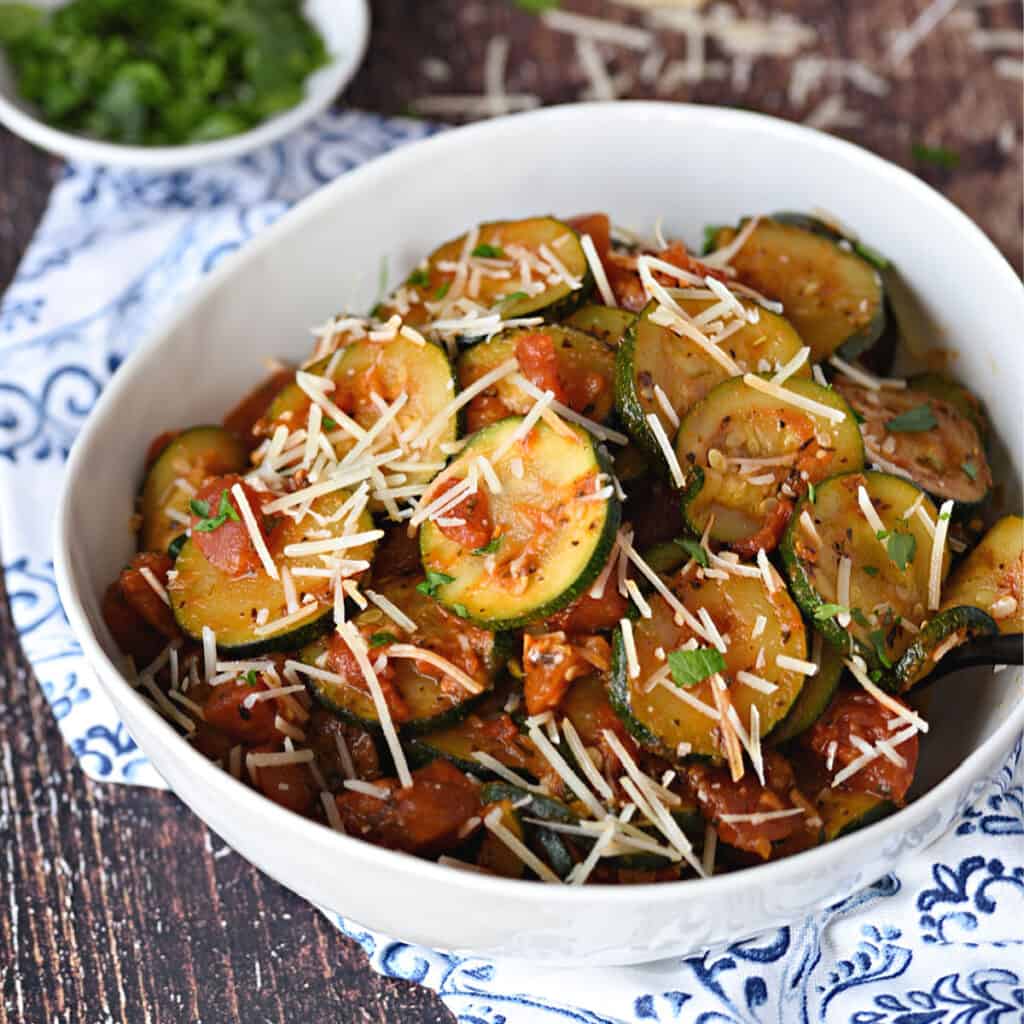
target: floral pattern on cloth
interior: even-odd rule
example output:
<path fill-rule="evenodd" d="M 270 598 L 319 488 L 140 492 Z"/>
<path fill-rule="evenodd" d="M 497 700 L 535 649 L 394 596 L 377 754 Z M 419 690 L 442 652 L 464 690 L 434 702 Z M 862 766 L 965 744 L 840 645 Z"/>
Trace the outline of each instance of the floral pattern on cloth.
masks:
<path fill-rule="evenodd" d="M 69 446 L 111 376 L 136 345 L 200 278 L 315 188 L 378 154 L 437 130 L 423 123 L 350 112 L 324 115 L 279 143 L 239 160 L 179 173 L 155 174 L 81 165 L 65 166 L 40 227 L 0 308 L 0 550 L 11 607 L 23 646 L 66 741 L 87 774 L 98 780 L 159 787 L 163 785 L 94 681 L 61 608 L 54 580 L 50 519 Z M 389 939 L 331 914 L 334 924 L 363 947 L 376 971 L 434 988 L 462 1024 L 677 1022 L 758 1024 L 831 1021 L 853 1024 L 1007 1024 L 1024 1021 L 1024 761 L 1020 741 L 1000 772 L 964 811 L 948 836 L 916 856 L 910 867 L 797 924 L 723 948 L 640 966 L 576 970 L 539 968 L 438 952 Z"/>

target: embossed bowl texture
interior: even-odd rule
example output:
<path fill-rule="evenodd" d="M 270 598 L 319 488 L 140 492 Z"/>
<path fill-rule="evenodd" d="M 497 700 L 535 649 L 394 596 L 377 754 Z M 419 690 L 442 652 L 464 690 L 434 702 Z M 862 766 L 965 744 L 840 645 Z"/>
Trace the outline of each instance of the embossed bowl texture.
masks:
<path fill-rule="evenodd" d="M 951 204 L 910 174 L 850 144 L 799 126 L 746 112 L 677 104 L 619 103 L 560 107 L 464 127 L 400 149 L 342 177 L 307 200 L 220 267 L 117 373 L 73 447 L 57 518 L 57 573 L 64 606 L 93 668 L 137 742 L 180 798 L 229 844 L 280 882 L 312 901 L 390 935 L 440 948 L 563 964 L 627 964 L 674 955 L 792 921 L 873 881 L 936 839 L 1000 763 L 1024 724 L 1020 670 L 964 672 L 938 683 L 931 696 L 915 798 L 904 810 L 851 836 L 786 860 L 704 880 L 639 886 L 566 888 L 479 876 L 380 849 L 293 815 L 251 790 L 196 752 L 124 681 L 99 610 L 102 591 L 134 550 L 128 526 L 148 440 L 161 430 L 217 419 L 262 375 L 263 357 L 305 357 L 309 327 L 340 309 L 366 310 L 375 302 L 380 262 L 386 258 L 395 282 L 437 243 L 478 221 L 548 212 L 610 211 L 618 223 L 647 230 L 662 216 L 666 232 L 699 244 L 703 226 L 771 210 L 825 207 L 892 260 L 899 278 L 892 295 L 910 348 L 940 345 L 956 352 L 954 371 L 985 400 L 997 436 L 1011 449 L 996 452 L 995 470 L 1008 496 L 1020 495 L 1024 347 L 1009 343 L 1008 325 L 1024 324 L 1024 288 L 983 232 Z"/>

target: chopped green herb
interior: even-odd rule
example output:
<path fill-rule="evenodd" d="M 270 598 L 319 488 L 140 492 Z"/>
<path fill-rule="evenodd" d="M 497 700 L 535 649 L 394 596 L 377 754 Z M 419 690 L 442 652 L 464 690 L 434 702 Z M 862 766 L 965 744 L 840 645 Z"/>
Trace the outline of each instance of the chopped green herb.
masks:
<path fill-rule="evenodd" d="M 972 482 L 977 480 L 978 469 L 973 460 L 968 459 L 960 465 L 962 470 Z"/>
<path fill-rule="evenodd" d="M 196 499 L 190 499 L 189 506 L 192 513 L 201 518 L 208 517 L 210 513 L 208 502 Z"/>
<path fill-rule="evenodd" d="M 256 686 L 258 683 L 258 675 L 255 669 L 249 669 L 244 675 L 243 677 L 247 685 L 252 686 Z"/>
<path fill-rule="evenodd" d="M 880 570 L 876 567 L 871 565 L 867 565 L 862 567 L 862 571 L 866 574 L 872 577 L 877 576 Z"/>
<path fill-rule="evenodd" d="M 854 419 L 857 424 L 863 424 L 865 420 L 864 416 L 855 409 L 851 409 Z"/>
<path fill-rule="evenodd" d="M 539 14 L 549 10 L 560 8 L 560 0 L 514 0 L 516 6 L 522 10 L 532 14 Z"/>
<path fill-rule="evenodd" d="M 713 252 L 717 246 L 717 239 L 718 233 L 723 229 L 718 225 L 708 225 L 704 227 L 702 253 L 707 254 Z"/>
<path fill-rule="evenodd" d="M 932 429 L 938 424 L 930 404 L 924 403 L 896 416 L 885 424 L 887 430 L 891 432 L 924 432 Z"/>
<path fill-rule="evenodd" d="M 883 674 L 881 670 L 876 669 L 869 672 L 869 677 L 873 682 L 878 683 L 882 680 Z"/>
<path fill-rule="evenodd" d="M 852 242 L 853 250 L 865 260 L 873 265 L 876 269 L 885 270 L 890 266 L 889 260 L 877 250 L 859 241 Z"/>
<path fill-rule="evenodd" d="M 876 538 L 881 541 L 885 540 L 891 535 L 891 531 L 883 529 L 883 530 L 876 531 Z"/>
<path fill-rule="evenodd" d="M 503 297 L 502 302 L 506 303 L 523 299 L 528 297 L 526 292 L 522 291 L 516 291 Z"/>
<path fill-rule="evenodd" d="M 477 258 L 486 258 L 499 259 L 504 258 L 504 252 L 500 247 L 494 246 L 487 243 L 481 243 L 472 250 L 471 256 Z"/>
<path fill-rule="evenodd" d="M 425 580 L 418 584 L 416 588 L 418 592 L 432 597 L 440 586 L 450 583 L 454 581 L 454 577 L 446 574 L 432 571 L 427 571 Z"/>
<path fill-rule="evenodd" d="M 335 420 L 329 417 L 324 417 L 322 420 L 322 427 L 327 430 L 331 430 L 336 429 L 338 425 Z"/>
<path fill-rule="evenodd" d="M 951 512 L 940 512 L 938 516 L 938 521 L 949 521 L 951 518 Z"/>
<path fill-rule="evenodd" d="M 884 668 L 892 668 L 892 662 L 888 655 L 886 647 L 886 638 L 885 631 L 881 629 L 877 629 L 872 631 L 869 635 L 877 657 Z"/>
<path fill-rule="evenodd" d="M 900 570 L 905 570 L 914 559 L 916 551 L 916 537 L 912 534 L 895 531 L 887 538 L 887 551 L 890 558 Z"/>
<path fill-rule="evenodd" d="M 194 525 L 193 530 L 200 533 L 213 532 L 229 520 L 234 521 L 240 521 L 240 517 L 231 503 L 226 487 L 221 493 L 216 517 L 209 516 L 209 508 L 208 503 L 191 501 L 190 505 L 202 506 L 206 508 L 206 516 Z M 201 515 L 193 506 L 193 512 L 197 515 Z"/>
<path fill-rule="evenodd" d="M 161 146 L 209 141 L 241 133 L 303 101 L 306 77 L 330 59 L 320 33 L 302 16 L 300 3 L 277 0 L 166 0 L 138 3 L 131 0 L 73 0 L 52 12 L 35 11 L 26 3 L 0 3 L 0 39 L 20 97 L 35 104 L 44 120 L 66 131 L 123 144 Z"/>
<path fill-rule="evenodd" d="M 851 615 L 854 621 L 859 625 L 865 628 L 870 628 L 871 624 L 860 608 L 856 608 L 851 609 Z"/>
<path fill-rule="evenodd" d="M 686 688 L 694 686 L 710 676 L 725 669 L 726 664 L 721 652 L 712 648 L 699 648 L 694 650 L 676 650 L 668 654 L 668 662 L 673 680 L 679 687 Z"/>
<path fill-rule="evenodd" d="M 933 165 L 945 170 L 953 170 L 958 166 L 960 159 L 959 153 L 947 147 L 941 146 L 932 147 L 920 142 L 912 144 L 912 157 L 919 162 Z"/>
<path fill-rule="evenodd" d="M 393 633 L 386 631 L 380 631 L 372 634 L 369 639 L 369 648 L 375 648 L 398 642 L 398 638 Z"/>
<path fill-rule="evenodd" d="M 814 611 L 814 619 L 817 621 L 826 621 L 841 613 L 849 613 L 849 609 L 840 604 L 834 603 L 823 603 Z"/>
<path fill-rule="evenodd" d="M 463 618 L 468 618 L 468 610 L 464 604 L 456 603 L 451 606 L 455 614 Z"/>
<path fill-rule="evenodd" d="M 709 565 L 708 551 L 698 541 L 687 538 L 679 538 L 674 540 L 674 543 L 681 547 L 684 551 L 702 567 L 707 568 Z"/>
<path fill-rule="evenodd" d="M 503 539 L 502 536 L 495 536 L 487 544 L 472 551 L 473 555 L 486 555 L 494 553 L 500 548 Z"/>
<path fill-rule="evenodd" d="M 416 287 L 425 287 L 430 285 L 430 276 L 429 269 L 425 268 L 416 268 L 409 276 L 406 283 L 411 286 Z"/>
<path fill-rule="evenodd" d="M 443 299 L 447 295 L 451 285 L 451 281 L 446 281 L 437 288 L 434 293 L 434 298 L 438 300 Z"/>

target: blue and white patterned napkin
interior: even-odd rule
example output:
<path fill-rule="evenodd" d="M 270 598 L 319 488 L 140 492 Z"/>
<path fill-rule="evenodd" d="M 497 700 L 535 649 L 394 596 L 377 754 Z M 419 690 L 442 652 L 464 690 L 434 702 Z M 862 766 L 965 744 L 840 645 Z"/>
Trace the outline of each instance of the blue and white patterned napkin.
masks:
<path fill-rule="evenodd" d="M 163 786 L 95 683 L 61 609 L 54 581 L 50 519 L 68 448 L 103 387 L 133 348 L 205 273 L 314 188 L 363 161 L 432 131 L 423 124 L 348 113 L 324 116 L 279 144 L 234 162 L 176 174 L 149 174 L 75 165 L 65 168 L 45 217 L 0 308 L 0 545 L 16 626 L 66 741 L 90 777 L 111 782 Z M 377 971 L 431 986 L 464 1024 L 526 1024 L 537 1021 L 605 1022 L 848 1021 L 852 1024 L 1007 1024 L 1024 1019 L 1024 758 L 1021 743 L 949 836 L 920 855 L 908 869 L 801 923 L 726 948 L 634 968 L 575 970 L 542 969 L 445 954 L 395 941 L 331 915 L 338 927 L 362 944 Z"/>

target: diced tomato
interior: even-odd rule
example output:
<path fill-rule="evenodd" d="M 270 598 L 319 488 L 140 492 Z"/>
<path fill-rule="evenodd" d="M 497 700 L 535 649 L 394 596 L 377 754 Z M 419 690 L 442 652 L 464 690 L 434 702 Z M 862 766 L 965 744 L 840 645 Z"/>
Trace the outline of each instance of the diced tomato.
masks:
<path fill-rule="evenodd" d="M 345 831 L 384 847 L 433 857 L 453 848 L 460 842 L 459 833 L 463 825 L 481 810 L 478 786 L 447 761 L 438 759 L 413 773 L 413 786 L 404 790 L 397 779 L 378 780 L 373 783 L 387 793 L 386 799 L 348 790 L 335 798 Z"/>
<path fill-rule="evenodd" d="M 559 377 L 557 352 L 551 335 L 541 331 L 522 334 L 516 343 L 516 356 L 523 374 L 537 387 L 543 391 L 553 391 L 555 401 L 566 403 L 565 390 Z"/>
<path fill-rule="evenodd" d="M 863 752 L 851 742 L 851 736 L 856 736 L 872 746 L 880 739 L 890 739 L 898 729 L 889 729 L 889 723 L 898 717 L 866 692 L 845 690 L 839 692 L 821 717 L 806 735 L 806 745 L 820 758 L 828 760 L 830 745 L 836 742 L 832 769 L 837 772 L 861 756 Z M 906 762 L 901 766 L 882 756 L 877 757 L 840 785 L 852 791 L 869 793 L 902 804 L 913 780 L 918 756 L 918 738 L 916 734 L 900 744 L 894 751 Z"/>
<path fill-rule="evenodd" d="M 497 395 L 485 392 L 472 399 L 466 409 L 466 425 L 468 433 L 472 433 L 511 415 L 509 408 Z"/>
<path fill-rule="evenodd" d="M 265 743 L 275 736 L 274 718 L 277 712 L 276 699 L 256 701 L 247 706 L 246 699 L 268 687 L 260 680 L 253 686 L 243 679 L 213 687 L 204 704 L 204 715 L 206 723 L 224 733 L 236 741 L 254 744 Z"/>
<path fill-rule="evenodd" d="M 576 216 L 566 221 L 580 236 L 589 235 L 593 242 L 599 258 L 604 262 L 611 248 L 611 228 L 609 216 L 603 213 L 593 213 Z"/>
<path fill-rule="evenodd" d="M 638 313 L 646 304 L 647 296 L 636 269 L 634 256 L 626 256 L 613 253 L 609 256 L 607 271 L 610 285 L 620 306 Z M 700 276 L 711 276 L 723 281 L 729 280 L 722 271 L 707 266 L 691 256 L 682 242 L 674 241 L 665 248 L 650 254 L 681 269 Z M 679 285 L 679 280 L 655 271 L 655 276 L 661 283 L 675 286 Z"/>
<path fill-rule="evenodd" d="M 174 565 L 168 555 L 152 552 L 144 552 L 134 557 L 127 568 L 121 572 L 118 581 L 123 598 L 141 618 L 166 638 L 172 639 L 180 636 L 180 631 L 169 606 L 151 583 L 151 579 L 156 581 L 160 587 L 166 588 L 167 574 Z"/>
<path fill-rule="evenodd" d="M 327 643 L 327 667 L 342 676 L 349 685 L 365 691 L 369 690 L 365 678 L 357 660 L 344 638 L 335 632 Z M 396 722 L 405 722 L 410 716 L 410 710 L 395 684 L 395 669 L 389 661 L 381 670 L 377 671 L 376 675 L 392 718 Z"/>
<path fill-rule="evenodd" d="M 594 633 L 615 628 L 628 611 L 628 601 L 619 592 L 613 581 L 609 581 L 600 598 L 592 597 L 588 591 L 567 607 L 544 622 L 549 630 L 563 630 L 568 634 L 585 633 Z"/>
<path fill-rule="evenodd" d="M 611 660 L 608 642 L 603 637 L 591 636 L 571 643 L 562 631 L 523 636 L 523 662 L 525 674 L 524 695 L 528 712 L 533 716 L 557 708 L 573 680 L 600 670 L 600 662 L 607 671 Z"/>
<path fill-rule="evenodd" d="M 464 523 L 453 525 L 438 525 L 441 532 L 452 541 L 465 548 L 473 550 L 484 547 L 491 541 L 493 528 L 488 498 L 485 491 L 479 489 L 458 503 L 444 514 L 444 519 L 462 519 Z M 452 477 L 446 480 L 433 492 L 432 500 L 439 498 L 460 483 L 459 479 Z"/>
<path fill-rule="evenodd" d="M 785 531 L 794 510 L 794 503 L 791 499 L 779 497 L 758 531 L 746 539 L 734 542 L 729 546 L 743 558 L 755 558 L 759 549 L 763 549 L 767 552 L 775 549 Z"/>
<path fill-rule="evenodd" d="M 790 764 L 775 751 L 765 751 L 764 762 L 766 785 L 762 785 L 749 769 L 738 782 L 733 782 L 728 767 L 701 763 L 688 766 L 686 773 L 687 781 L 704 815 L 713 822 L 723 843 L 754 854 L 766 860 L 771 856 L 773 843 L 783 840 L 806 827 L 804 814 L 793 814 L 764 821 L 723 822 L 722 815 L 755 814 L 790 809 L 798 806 L 790 795 L 796 784 Z"/>
<path fill-rule="evenodd" d="M 269 538 L 260 509 L 265 497 L 243 481 L 240 476 L 232 474 L 213 478 L 204 483 L 193 500 L 193 509 L 191 519 L 192 538 L 208 561 L 229 576 L 238 577 L 252 574 L 263 570 L 261 561 L 231 490 L 235 484 L 240 484 L 256 519 L 257 525 L 265 541 Z M 196 505 L 207 512 L 203 516 L 196 513 Z M 222 507 L 231 509 L 225 516 L 221 511 Z M 224 494 L 227 502 L 221 506 Z"/>
<path fill-rule="evenodd" d="M 126 600 L 118 580 L 111 584 L 104 593 L 102 604 L 102 615 L 119 649 L 124 653 L 132 656 L 138 667 L 142 667 L 155 659 L 167 643 L 165 636 L 150 625 Z"/>
<path fill-rule="evenodd" d="M 254 770 L 256 787 L 277 804 L 300 814 L 308 813 L 316 795 L 314 782 L 307 764 L 285 764 L 260 767 Z M 281 745 L 269 743 L 254 747 L 247 753 L 273 753 L 281 751 Z"/>
<path fill-rule="evenodd" d="M 278 393 L 294 380 L 295 369 L 285 368 L 274 372 L 253 390 L 246 395 L 224 418 L 223 425 L 247 445 L 254 448 L 258 440 L 254 431 L 257 424 L 265 415 L 271 403 Z"/>
<path fill-rule="evenodd" d="M 145 468 L 148 470 L 159 457 L 165 449 L 181 432 L 177 430 L 170 430 L 158 434 L 151 442 L 147 450 L 145 461 Z"/>
<path fill-rule="evenodd" d="M 200 720 L 196 722 L 196 731 L 192 734 L 190 741 L 195 749 L 211 760 L 217 761 L 229 755 L 231 749 L 236 745 L 236 741 L 230 736 L 206 722 Z"/>

